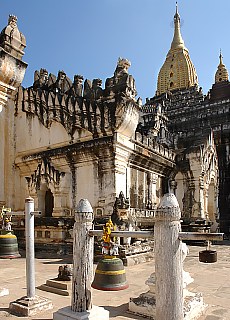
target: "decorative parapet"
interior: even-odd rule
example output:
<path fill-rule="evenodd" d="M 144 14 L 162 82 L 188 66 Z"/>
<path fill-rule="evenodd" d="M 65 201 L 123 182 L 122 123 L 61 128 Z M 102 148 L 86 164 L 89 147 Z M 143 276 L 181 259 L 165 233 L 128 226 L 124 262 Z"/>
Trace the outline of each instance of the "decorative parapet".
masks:
<path fill-rule="evenodd" d="M 22 61 L 23 51 L 26 45 L 25 38 L 22 33 L 18 30 L 17 23 L 17 17 L 12 15 L 9 16 L 8 25 L 2 31 L 0 35 L 0 111 L 7 105 L 7 101 L 13 96 L 15 91 L 20 85 L 24 77 L 25 72 L 27 65 L 26 63 Z"/>
<path fill-rule="evenodd" d="M 135 98 L 136 95 L 135 82 L 132 76 L 128 74 L 128 60 L 124 59 L 119 59 L 115 72 L 113 77 L 107 79 L 105 83 L 105 89 L 102 89 L 102 80 L 98 79 L 91 81 L 86 79 L 83 86 L 83 77 L 75 74 L 73 84 L 63 71 L 59 71 L 57 78 L 53 74 L 48 74 L 47 70 L 43 69 L 35 72 L 34 82 L 33 86 L 26 89 L 21 88 L 18 93 L 16 107 L 16 113 L 21 110 L 26 113 L 37 116 L 42 124 L 49 129 L 53 121 L 57 121 L 63 125 L 70 136 L 72 137 L 77 129 L 85 129 L 93 134 L 93 138 L 111 134 L 116 131 L 120 132 L 126 135 L 133 135 L 138 122 L 139 110 L 139 106 Z"/>
<path fill-rule="evenodd" d="M 145 138 L 144 140 L 142 134 L 136 133 L 136 137 L 134 149 L 140 153 L 141 153 L 150 157 L 151 153 L 155 153 L 165 158 L 169 159 L 169 160 L 174 162 L 175 160 L 176 154 L 174 150 L 164 146 L 156 142 L 155 141 L 155 140 L 151 138 Z"/>

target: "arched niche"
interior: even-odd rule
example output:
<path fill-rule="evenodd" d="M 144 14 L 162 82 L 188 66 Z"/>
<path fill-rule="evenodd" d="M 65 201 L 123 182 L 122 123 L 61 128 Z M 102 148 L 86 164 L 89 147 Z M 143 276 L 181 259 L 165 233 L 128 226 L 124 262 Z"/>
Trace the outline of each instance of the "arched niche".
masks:
<path fill-rule="evenodd" d="M 54 199 L 53 192 L 48 188 L 46 184 L 41 184 L 40 188 L 37 192 L 38 204 L 38 210 L 42 212 L 42 216 L 45 217 L 52 217 L 52 215 L 54 207 Z"/>

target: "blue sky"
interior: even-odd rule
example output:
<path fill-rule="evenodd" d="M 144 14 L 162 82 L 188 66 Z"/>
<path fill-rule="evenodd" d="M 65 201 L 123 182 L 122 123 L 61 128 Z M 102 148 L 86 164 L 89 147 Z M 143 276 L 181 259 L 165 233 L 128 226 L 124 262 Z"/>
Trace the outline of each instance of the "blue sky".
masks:
<path fill-rule="evenodd" d="M 135 77 L 138 94 L 144 101 L 146 97 L 152 97 L 155 93 L 158 73 L 164 61 L 172 40 L 173 34 L 172 22 L 175 11 L 175 1 L 169 0 L 56 0 L 41 0 L 37 1 L 25 0 L 1 0 L 0 21 L 1 30 L 7 25 L 8 15 L 13 14 L 17 16 L 19 30 L 25 35 L 27 43 L 23 60 L 28 63 L 26 74 L 22 85 L 26 87 L 33 84 L 34 71 L 45 67 L 49 73 L 57 74 L 59 70 L 64 70 L 69 78 L 73 79 L 74 74 L 82 74 L 85 79 L 101 78 L 104 86 L 106 78 L 113 75 L 118 57 L 128 58 L 132 64 L 129 71 Z M 214 77 L 219 61 L 219 52 L 221 48 L 225 65 L 230 69 L 230 57 L 229 24 L 230 0 L 178 0 L 179 11 L 182 21 L 182 35 L 198 74 L 199 83 L 205 94 L 210 89 L 214 81 Z"/>

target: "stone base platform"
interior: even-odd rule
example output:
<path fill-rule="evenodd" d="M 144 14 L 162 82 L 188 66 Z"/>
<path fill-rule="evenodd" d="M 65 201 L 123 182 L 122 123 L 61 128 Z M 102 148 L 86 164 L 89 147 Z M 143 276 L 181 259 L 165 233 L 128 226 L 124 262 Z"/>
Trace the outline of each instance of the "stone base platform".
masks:
<path fill-rule="evenodd" d="M 130 298 L 129 305 L 129 312 L 134 314 L 144 316 L 150 319 L 155 319 L 156 313 L 156 300 L 154 295 L 148 292 L 140 294 L 140 296 L 136 298 Z"/>
<path fill-rule="evenodd" d="M 57 294 L 65 296 L 69 296 L 70 295 L 71 285 L 72 282 L 70 281 L 62 281 L 55 279 L 51 279 L 46 281 L 46 284 L 42 284 L 41 286 L 37 287 L 37 289 L 42 290 L 47 292 L 51 292 Z"/>
<path fill-rule="evenodd" d="M 187 295 L 184 299 L 184 304 L 183 308 L 184 314 L 184 320 L 195 320 L 199 319 L 201 315 L 203 315 L 204 312 L 207 306 L 208 305 L 205 305 L 203 301 L 203 297 L 201 293 L 195 293 L 188 296 Z"/>
<path fill-rule="evenodd" d="M 0 287 L 0 297 L 4 296 L 9 295 L 9 290 L 5 288 Z"/>
<path fill-rule="evenodd" d="M 139 297 L 135 298 L 130 298 L 129 307 L 129 313 L 131 313 L 145 317 L 153 320 L 156 319 L 156 302 L 155 297 L 152 293 L 147 292 L 142 294 Z M 202 294 L 198 293 L 195 293 L 190 296 L 186 296 L 184 300 L 183 313 L 184 311 L 184 320 L 198 320 L 204 312 L 207 306 L 204 304 Z"/>
<path fill-rule="evenodd" d="M 45 298 L 37 296 L 33 298 L 23 297 L 12 302 L 11 301 L 9 307 L 10 313 L 14 314 L 18 316 L 28 316 L 26 317 L 32 316 L 41 312 L 45 310 L 48 310 L 53 308 L 52 302 L 49 300 Z"/>
<path fill-rule="evenodd" d="M 109 320 L 109 311 L 108 311 L 101 307 L 95 306 L 94 305 L 90 311 L 80 312 L 73 312 L 70 307 L 65 307 L 59 310 L 53 314 L 53 320 Z"/>

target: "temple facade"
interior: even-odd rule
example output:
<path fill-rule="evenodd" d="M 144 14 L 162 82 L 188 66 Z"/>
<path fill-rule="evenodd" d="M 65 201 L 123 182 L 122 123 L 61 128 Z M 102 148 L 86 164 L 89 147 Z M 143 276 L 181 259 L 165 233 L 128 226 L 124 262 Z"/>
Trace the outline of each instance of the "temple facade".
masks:
<path fill-rule="evenodd" d="M 0 34 L 0 57 L 1 61 L 0 74 L 0 131 L 1 135 L 0 154 L 0 173 L 3 178 L 0 190 L 0 205 L 12 208 L 15 212 L 24 210 L 24 201 L 29 195 L 35 199 L 35 209 L 41 211 L 42 216 L 35 219 L 36 243 L 63 243 L 70 241 L 73 222 L 73 210 L 81 198 L 88 198 L 94 210 L 95 218 L 99 220 L 111 216 L 115 217 L 115 221 L 125 221 L 127 227 L 144 227 L 153 226 L 155 210 L 163 194 L 169 191 L 175 194 L 180 204 L 183 220 L 188 224 L 201 220 L 213 224 L 218 219 L 224 232 L 228 234 L 230 225 L 229 207 L 230 203 L 229 186 L 229 124 L 230 86 L 226 69 L 221 54 L 214 84 L 209 93 L 204 95 L 198 85 L 198 77 L 180 32 L 180 17 L 177 9 L 174 18 L 174 34 L 171 46 L 164 63 L 159 73 L 156 94 L 144 104 L 137 94 L 134 78 L 129 73 L 130 62 L 126 59 L 119 58 L 112 76 L 106 79 L 103 86 L 101 79 L 85 80 L 82 75 L 75 74 L 73 81 L 61 70 L 56 76 L 43 69 L 35 71 L 33 84 L 26 89 L 21 84 L 27 65 L 22 59 L 26 39 L 18 30 L 16 16 L 10 16 L 8 25 Z M 18 217 L 14 223 L 14 228 L 19 237 L 24 235 L 24 218 Z"/>

